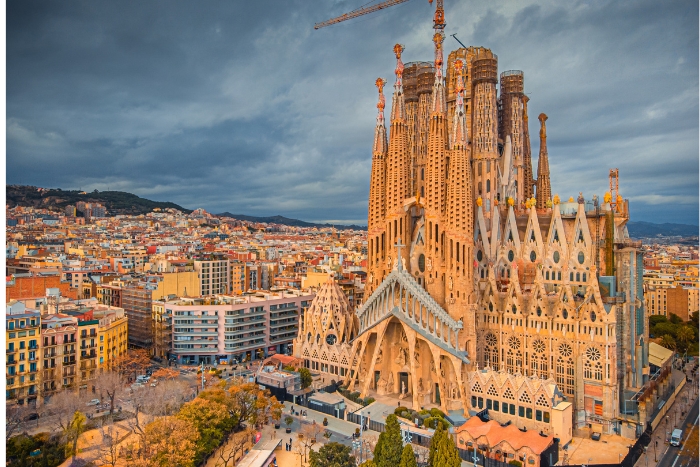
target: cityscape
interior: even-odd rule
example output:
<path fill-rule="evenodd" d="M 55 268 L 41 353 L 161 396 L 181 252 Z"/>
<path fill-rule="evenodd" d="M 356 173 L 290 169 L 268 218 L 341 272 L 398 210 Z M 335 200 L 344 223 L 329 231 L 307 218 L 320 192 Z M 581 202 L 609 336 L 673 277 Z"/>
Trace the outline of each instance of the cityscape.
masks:
<path fill-rule="evenodd" d="M 199 94 L 184 115 L 161 113 L 171 82 L 192 80 L 192 65 L 127 111 L 133 96 L 123 90 L 87 105 L 102 59 L 58 30 L 92 17 L 100 30 L 94 50 L 156 50 L 138 71 L 113 68 L 99 85 L 107 91 L 122 72 L 127 88 L 148 78 L 151 58 L 166 57 L 168 39 L 200 47 L 190 26 L 212 13 L 183 5 L 134 7 L 136 25 L 149 18 L 153 28 L 108 33 L 109 25 L 123 25 L 123 13 L 108 6 L 76 12 L 71 7 L 8 5 L 8 126 L 5 227 L 6 466 L 414 467 L 689 467 L 699 465 L 698 405 L 700 252 L 698 236 L 697 23 L 686 27 L 691 40 L 666 83 L 681 79 L 695 89 L 673 104 L 675 115 L 694 109 L 695 129 L 683 129 L 674 155 L 652 154 L 664 138 L 664 125 L 637 135 L 578 108 L 556 85 L 542 85 L 544 61 L 496 33 L 512 17 L 511 33 L 541 13 L 541 31 L 560 37 L 569 16 L 594 23 L 604 35 L 618 33 L 598 15 L 622 18 L 662 11 L 645 3 L 590 13 L 587 8 L 512 4 L 474 8 L 480 25 L 468 29 L 470 2 L 377 0 L 361 5 L 272 7 L 260 26 L 288 38 L 282 49 L 293 52 L 313 70 L 299 79 L 289 66 L 287 96 L 241 92 L 240 64 L 204 81 L 238 79 L 232 95 L 240 109 L 219 116 L 221 102 Z M 28 68 L 54 67 L 42 49 L 68 54 L 82 48 L 74 74 L 61 70 L 53 79 L 72 83 L 86 62 L 84 103 L 48 97 L 46 114 L 35 114 L 29 93 L 44 77 L 18 79 Z M 203 41 L 219 59 L 243 57 L 236 43 L 228 53 L 218 44 L 225 18 L 247 32 L 246 18 L 265 18 L 259 7 L 223 7 Z M 346 63 L 348 76 L 321 74 L 327 54 L 343 55 L 342 44 L 322 39 L 350 37 L 368 33 L 344 53 L 355 55 L 356 47 L 385 48 L 381 54 L 356 55 L 357 69 Z M 695 12 L 698 6 L 681 1 L 664 8 L 653 27 Z M 291 94 L 316 84 L 323 109 L 306 101 L 290 110 Z M 590 128 L 571 116 L 589 119 L 611 150 L 594 156 Z M 247 44 L 271 60 L 279 54 L 264 35 Z M 253 63 L 262 86 L 272 86 L 272 68 Z M 224 129 L 234 153 L 220 160 L 222 136 L 212 128 Z M 60 129 L 66 117 L 82 123 L 84 135 Z M 325 99 L 325 80 L 338 80 L 345 89 Z M 268 114 L 244 111 L 262 98 L 269 98 Z M 118 117 L 107 117 L 112 97 L 125 99 Z M 643 115 L 652 120 L 665 111 L 659 102 Z M 346 104 L 346 130 L 332 121 Z M 653 160 L 654 182 L 637 165 Z M 30 43 L 20 23 L 41 34 Z M 270 127 L 260 134 L 253 124 L 261 118 Z M 367 81 L 353 98 L 356 76 Z M 298 49 L 311 40 L 313 55 Z M 194 151 L 186 164 L 179 150 Z M 54 164 L 63 157 L 71 172 Z M 288 35 L 305 22 L 300 37 Z M 64 48 L 45 42 L 52 35 Z M 686 59 L 696 68 L 686 75 Z M 310 131 L 304 119 L 320 125 Z"/>

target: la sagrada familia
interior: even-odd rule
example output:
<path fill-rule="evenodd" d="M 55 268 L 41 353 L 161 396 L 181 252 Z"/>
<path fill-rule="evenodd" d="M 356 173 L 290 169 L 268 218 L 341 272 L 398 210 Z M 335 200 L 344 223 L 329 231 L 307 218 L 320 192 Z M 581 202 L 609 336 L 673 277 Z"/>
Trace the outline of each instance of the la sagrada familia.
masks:
<path fill-rule="evenodd" d="M 610 191 L 601 198 L 579 196 L 565 200 L 551 193 L 545 114 L 539 114 L 539 155 L 534 175 L 523 71 L 506 71 L 498 75 L 498 57 L 484 47 L 467 47 L 450 52 L 444 67 L 444 14 L 439 8 L 435 17 L 434 62 L 402 63 L 403 46 L 395 45 L 396 67 L 389 119 L 385 122 L 384 80 L 378 78 L 379 102 L 374 138 L 368 214 L 368 264 L 364 303 L 355 310 L 329 300 L 331 284 L 321 291 L 318 305 L 306 316 L 304 329 L 295 343 L 295 353 L 312 368 L 331 373 L 362 395 L 393 395 L 415 408 L 434 406 L 471 415 L 486 408 L 502 416 L 545 423 L 558 401 L 569 402 L 572 426 L 610 433 L 638 432 L 649 408 L 638 395 L 649 379 L 648 333 L 642 288 L 643 263 L 639 245 L 627 236 L 628 202 L 617 193 L 617 170 L 610 171 Z M 520 407 L 534 407 L 537 417 Z"/>

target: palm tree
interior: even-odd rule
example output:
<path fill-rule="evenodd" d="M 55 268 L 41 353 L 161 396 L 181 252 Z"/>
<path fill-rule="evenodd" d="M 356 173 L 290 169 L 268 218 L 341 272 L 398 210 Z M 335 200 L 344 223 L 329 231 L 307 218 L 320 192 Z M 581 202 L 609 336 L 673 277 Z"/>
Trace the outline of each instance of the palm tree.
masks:
<path fill-rule="evenodd" d="M 661 340 L 660 345 L 666 348 L 671 350 L 675 350 L 676 348 L 676 344 L 675 340 L 671 335 L 667 334 L 666 334 L 661 337 Z"/>
<path fill-rule="evenodd" d="M 683 348 L 686 348 L 688 343 L 694 339 L 695 335 L 692 329 L 688 326 L 682 326 L 678 331 L 676 335 L 677 340 L 682 344 Z"/>

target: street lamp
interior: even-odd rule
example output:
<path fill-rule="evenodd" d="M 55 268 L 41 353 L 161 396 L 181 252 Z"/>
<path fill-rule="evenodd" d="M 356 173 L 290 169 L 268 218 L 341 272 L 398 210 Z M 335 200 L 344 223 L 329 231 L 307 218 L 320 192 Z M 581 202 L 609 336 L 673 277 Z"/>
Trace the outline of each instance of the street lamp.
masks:
<path fill-rule="evenodd" d="M 657 452 L 658 440 L 655 440 L 654 445 L 655 462 L 658 462 L 657 457 Z"/>

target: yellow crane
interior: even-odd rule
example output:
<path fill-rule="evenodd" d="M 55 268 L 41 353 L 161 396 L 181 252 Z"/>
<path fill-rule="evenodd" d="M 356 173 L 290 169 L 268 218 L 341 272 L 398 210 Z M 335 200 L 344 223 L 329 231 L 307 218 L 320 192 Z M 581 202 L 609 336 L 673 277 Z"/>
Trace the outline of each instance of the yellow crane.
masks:
<path fill-rule="evenodd" d="M 357 9 L 334 18 L 315 24 L 313 29 L 318 29 L 344 21 L 381 10 L 393 6 L 409 1 L 407 0 L 386 0 L 382 2 L 368 7 L 366 4 Z M 443 0 L 437 0 L 437 9 L 435 17 L 435 23 L 434 27 L 437 29 L 444 29 L 445 25 L 444 19 Z M 429 4 L 433 4 L 433 0 L 429 0 Z"/>

